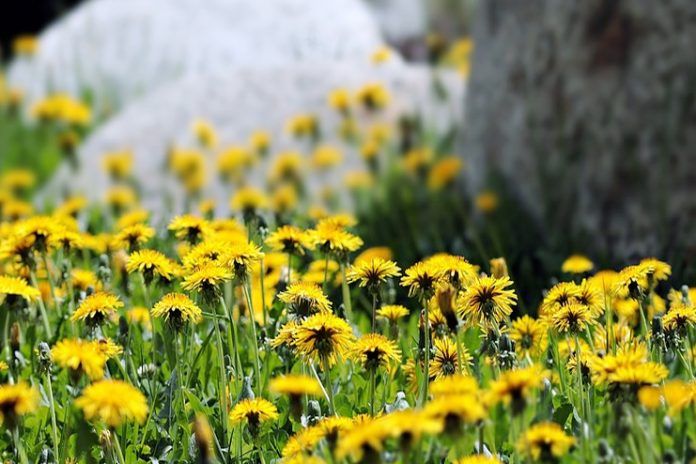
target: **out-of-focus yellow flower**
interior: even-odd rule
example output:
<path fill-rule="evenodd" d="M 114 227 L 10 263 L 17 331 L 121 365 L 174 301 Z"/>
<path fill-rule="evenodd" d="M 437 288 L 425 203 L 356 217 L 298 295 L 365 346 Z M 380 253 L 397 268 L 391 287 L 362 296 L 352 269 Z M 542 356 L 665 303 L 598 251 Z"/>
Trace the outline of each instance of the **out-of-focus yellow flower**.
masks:
<path fill-rule="evenodd" d="M 34 55 L 38 51 L 39 45 L 39 40 L 36 36 L 32 35 L 25 34 L 17 37 L 13 40 L 12 47 L 14 54 L 20 56 L 30 56 Z"/>
<path fill-rule="evenodd" d="M 328 99 L 329 106 L 343 115 L 347 115 L 350 111 L 351 102 L 351 98 L 350 94 L 348 90 L 344 88 L 337 88 L 330 92 Z"/>
<path fill-rule="evenodd" d="M 561 270 L 565 273 L 576 274 L 583 274 L 589 272 L 594 268 L 594 264 L 590 259 L 583 255 L 577 254 L 573 254 L 567 258 L 562 264 Z"/>
<path fill-rule="evenodd" d="M 31 170 L 25 169 L 13 169 L 4 173 L 0 179 L 0 187 L 17 195 L 21 195 L 26 191 L 32 188 L 36 183 L 36 175 Z"/>
<path fill-rule="evenodd" d="M 290 119 L 287 124 L 287 129 L 294 137 L 299 138 L 307 137 L 311 139 L 316 139 L 319 134 L 319 123 L 317 117 L 312 114 L 299 114 Z"/>
<path fill-rule="evenodd" d="M 104 154 L 102 158 L 102 166 L 106 173 L 113 179 L 117 181 L 129 177 L 132 171 L 134 160 L 134 156 L 132 151 L 119 151 Z"/>
<path fill-rule="evenodd" d="M 346 173 L 344 179 L 344 185 L 351 190 L 355 191 L 370 188 L 374 183 L 374 177 L 369 172 L 365 171 L 353 171 Z"/>
<path fill-rule="evenodd" d="M 250 137 L 249 144 L 253 151 L 262 156 L 266 156 L 264 155 L 269 151 L 271 141 L 271 137 L 269 133 L 265 131 L 257 130 L 252 133 Z"/>
<path fill-rule="evenodd" d="M 262 191 L 253 187 L 247 186 L 239 189 L 232 198 L 230 204 L 231 208 L 236 211 L 240 211 L 246 214 L 248 213 L 252 213 L 259 209 L 265 208 L 268 203 L 268 200 Z"/>
<path fill-rule="evenodd" d="M 498 208 L 499 200 L 497 194 L 491 191 L 485 191 L 480 193 L 476 196 L 474 201 L 477 209 L 483 213 L 487 213 L 486 214 L 494 212 Z"/>
<path fill-rule="evenodd" d="M 85 388 L 81 396 L 75 401 L 75 405 L 82 410 L 87 420 L 101 422 L 114 429 L 126 422 L 132 421 L 141 424 L 145 421 L 148 410 L 147 401 L 144 395 L 137 389 L 128 383 L 118 380 L 103 380 Z"/>
<path fill-rule="evenodd" d="M 35 412 L 38 408 L 39 404 L 39 394 L 37 389 L 23 382 L 10 385 L 11 384 L 0 385 L 0 423 L 9 428 L 14 428 L 21 416 Z"/>
<path fill-rule="evenodd" d="M 433 165 L 428 175 L 428 187 L 433 190 L 438 190 L 451 184 L 456 179 L 457 175 L 461 172 L 463 165 L 462 161 L 456 156 L 449 156 L 440 160 Z"/>
<path fill-rule="evenodd" d="M 357 93 L 356 98 L 365 108 L 372 111 L 381 109 L 385 107 L 389 104 L 391 97 L 390 93 L 382 83 L 368 83 L 359 89 Z"/>
<path fill-rule="evenodd" d="M 370 58 L 371 62 L 374 64 L 381 64 L 389 61 L 393 54 L 393 51 L 387 46 L 379 46 L 373 53 Z"/>
<path fill-rule="evenodd" d="M 326 145 L 321 145 L 314 150 L 312 157 L 312 164 L 315 169 L 322 171 L 328 170 L 328 169 L 341 163 L 343 159 L 343 154 L 339 149 L 333 146 L 324 144 Z"/>
<path fill-rule="evenodd" d="M 31 110 L 32 115 L 39 120 L 50 122 L 61 122 L 69 125 L 80 126 L 87 126 L 91 121 L 92 116 L 90 108 L 85 104 L 67 94 L 61 93 L 57 93 L 49 96 L 35 103 Z"/>
<path fill-rule="evenodd" d="M 200 144 L 205 148 L 214 148 L 217 144 L 218 138 L 214 127 L 209 121 L 202 119 L 196 119 L 192 126 L 192 132 Z"/>

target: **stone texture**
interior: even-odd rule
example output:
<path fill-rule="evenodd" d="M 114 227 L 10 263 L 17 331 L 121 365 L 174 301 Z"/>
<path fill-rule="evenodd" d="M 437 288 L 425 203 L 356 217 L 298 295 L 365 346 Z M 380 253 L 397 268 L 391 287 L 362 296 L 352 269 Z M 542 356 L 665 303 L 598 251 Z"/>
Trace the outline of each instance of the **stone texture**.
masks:
<path fill-rule="evenodd" d="M 546 237 L 560 236 L 566 244 L 577 244 L 597 255 L 625 260 L 648 254 L 679 259 L 696 255 L 696 157 L 692 151 L 696 143 L 696 69 L 693 65 L 693 45 L 696 41 L 696 3 L 690 0 L 628 1 L 493 0 L 481 3 L 474 27 L 475 52 L 467 104 L 467 139 L 464 151 L 471 159 L 471 180 L 476 189 L 490 172 L 502 175 L 505 184 L 518 194 L 537 219 Z"/>
<path fill-rule="evenodd" d="M 425 0 L 364 0 L 375 16 L 386 39 L 393 43 L 399 44 L 407 41 L 425 36 L 427 29 L 427 13 L 425 5 Z"/>
<path fill-rule="evenodd" d="M 360 112 L 357 119 L 362 123 L 395 122 L 403 113 L 418 111 L 425 117 L 428 125 L 434 129 L 444 131 L 461 124 L 465 87 L 460 75 L 444 72 L 438 76 L 450 95 L 448 102 L 440 101 L 434 95 L 432 70 L 424 67 L 414 67 L 397 64 L 386 66 L 336 64 L 327 66 L 297 65 L 273 69 L 240 69 L 233 73 L 185 77 L 131 104 L 93 133 L 85 142 L 79 152 L 81 170 L 75 174 L 65 165 L 50 183 L 44 195 L 50 197 L 68 190 L 85 194 L 93 199 L 101 199 L 108 183 L 101 167 L 101 154 L 130 147 L 136 155 L 134 171 L 145 190 L 144 203 L 157 211 L 162 209 L 162 188 L 170 188 L 161 173 L 166 151 L 173 143 L 185 147 L 195 146 L 190 128 L 193 120 L 200 117 L 210 121 L 218 130 L 221 147 L 230 144 L 245 144 L 250 134 L 257 129 L 269 130 L 274 140 L 271 157 L 280 151 L 290 149 L 306 150 L 306 146 L 292 139 L 285 129 L 288 118 L 301 113 L 314 113 L 320 118 L 327 140 L 336 142 L 335 132 L 339 119 L 335 111 L 328 107 L 327 96 L 331 90 L 341 87 L 354 90 L 369 82 L 380 82 L 388 88 L 393 100 L 387 109 L 375 116 Z M 327 179 L 335 185 L 341 184 L 346 169 L 364 166 L 357 153 L 345 150 L 345 166 Z M 230 193 L 213 180 L 207 194 L 216 198 L 225 209 Z M 251 177 L 251 182 L 260 185 L 265 178 L 265 166 L 260 166 Z M 216 158 L 211 154 L 211 164 Z"/>
<path fill-rule="evenodd" d="M 25 89 L 30 99 L 38 98 L 53 90 L 66 91 L 76 95 L 89 93 L 100 108 L 117 108 L 124 103 L 182 75 L 228 71 L 240 66 L 271 67 L 300 62 L 324 63 L 338 61 L 367 62 L 373 51 L 383 43 L 377 24 L 366 6 L 359 0 L 93 0 L 83 4 L 41 34 L 39 53 L 30 59 L 20 59 L 9 68 L 9 80 Z"/>

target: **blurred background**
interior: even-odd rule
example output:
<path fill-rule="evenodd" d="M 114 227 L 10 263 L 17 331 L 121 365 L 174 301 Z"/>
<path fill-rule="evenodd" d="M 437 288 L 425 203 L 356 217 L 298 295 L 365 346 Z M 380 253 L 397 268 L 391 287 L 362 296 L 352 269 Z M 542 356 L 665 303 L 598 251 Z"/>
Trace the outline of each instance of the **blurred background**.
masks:
<path fill-rule="evenodd" d="M 132 153 L 135 188 L 147 207 L 162 211 L 191 209 L 207 198 L 224 214 L 228 198 L 246 184 L 262 185 L 282 205 L 282 195 L 268 183 L 268 172 L 289 161 L 288 152 L 298 153 L 312 165 L 297 193 L 302 208 L 349 209 L 359 217 L 361 234 L 369 246 L 389 245 L 404 264 L 440 250 L 462 253 L 485 267 L 491 258 L 506 257 L 513 279 L 536 295 L 560 276 L 560 264 L 571 253 L 584 253 L 600 268 L 617 267 L 650 255 L 673 263 L 675 281 L 693 283 L 696 252 L 696 62 L 692 45 L 696 40 L 696 4 L 687 0 L 654 1 L 594 0 L 561 3 L 550 0 L 330 0 L 273 0 L 259 5 L 233 0 L 130 0 L 50 1 L 31 0 L 4 7 L 0 22 L 4 77 L 1 85 L 0 170 L 28 168 L 37 176 L 30 192 L 40 209 L 61 198 L 82 194 L 106 207 L 110 185 L 102 169 L 103 155 L 126 150 Z M 174 148 L 203 152 L 212 170 L 219 169 L 221 156 L 247 143 L 258 130 L 267 130 L 272 140 L 271 155 L 230 182 L 220 182 L 214 174 L 195 188 L 162 167 Z M 341 101 L 340 89 L 355 95 L 355 107 Z M 342 153 L 341 162 L 333 163 L 328 146 Z M 321 131 L 307 129 L 307 116 L 313 117 Z M 205 133 L 215 133 L 216 144 L 205 142 Z"/>

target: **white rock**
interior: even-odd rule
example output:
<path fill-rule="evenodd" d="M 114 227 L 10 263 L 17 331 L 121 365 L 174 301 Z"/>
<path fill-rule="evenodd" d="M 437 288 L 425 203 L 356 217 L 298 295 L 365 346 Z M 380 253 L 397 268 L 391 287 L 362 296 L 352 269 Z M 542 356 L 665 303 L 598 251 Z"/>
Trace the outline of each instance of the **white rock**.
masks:
<path fill-rule="evenodd" d="M 182 75 L 225 71 L 244 66 L 266 67 L 303 62 L 323 63 L 338 61 L 367 62 L 370 56 L 383 42 L 377 25 L 368 8 L 359 0 L 92 0 L 79 7 L 41 34 L 39 51 L 35 57 L 18 59 L 9 69 L 9 78 L 12 83 L 24 89 L 30 99 L 40 98 L 50 91 L 66 91 L 74 95 L 91 94 L 99 107 L 113 108 Z"/>
<path fill-rule="evenodd" d="M 425 6 L 425 0 L 363 0 L 370 8 L 375 16 L 385 37 L 391 42 L 398 43 L 411 39 L 422 37 L 426 34 L 427 28 L 427 12 Z"/>
<path fill-rule="evenodd" d="M 172 144 L 185 147 L 196 146 L 191 131 L 192 120 L 202 118 L 211 122 L 217 130 L 220 141 L 219 146 L 244 145 L 253 131 L 260 129 L 268 131 L 273 137 L 271 158 L 280 151 L 291 149 L 307 150 L 305 145 L 293 139 L 287 132 L 286 124 L 289 118 L 301 113 L 312 113 L 319 117 L 326 140 L 340 147 L 336 133 L 340 117 L 327 105 L 327 95 L 338 87 L 355 90 L 369 82 L 380 82 L 390 90 L 391 104 L 376 117 L 360 112 L 357 119 L 364 125 L 376 122 L 394 122 L 405 113 L 419 112 L 431 129 L 443 132 L 454 124 L 461 125 L 465 87 L 461 77 L 454 73 L 442 72 L 437 76 L 450 95 L 446 102 L 434 96 L 432 70 L 422 67 L 397 65 L 389 67 L 361 66 L 335 64 L 326 66 L 298 65 L 274 69 L 242 69 L 230 74 L 185 77 L 129 105 L 90 136 L 79 150 L 80 170 L 73 174 L 67 166 L 62 166 L 45 191 L 44 196 L 53 197 L 67 190 L 84 194 L 93 200 L 101 199 L 109 183 L 101 168 L 102 155 L 107 152 L 131 148 L 135 155 L 134 173 L 144 189 L 144 205 L 155 210 L 162 210 L 162 190 L 171 188 L 171 182 L 162 175 L 165 153 Z M 340 185 L 347 169 L 361 168 L 363 164 L 356 152 L 344 147 L 345 167 L 326 179 L 333 185 Z M 220 185 L 213 175 L 206 196 L 215 197 L 225 210 L 231 192 Z M 265 179 L 266 167 L 260 165 L 250 177 L 251 183 L 261 186 Z M 215 156 L 211 152 L 209 166 L 214 166 Z M 174 206 L 180 212 L 182 204 Z"/>

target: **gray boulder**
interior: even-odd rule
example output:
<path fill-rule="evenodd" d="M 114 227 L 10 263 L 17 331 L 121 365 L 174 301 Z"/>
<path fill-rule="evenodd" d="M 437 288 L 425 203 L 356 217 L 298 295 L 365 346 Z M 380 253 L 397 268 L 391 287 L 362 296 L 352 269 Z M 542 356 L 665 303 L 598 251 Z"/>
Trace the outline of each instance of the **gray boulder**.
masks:
<path fill-rule="evenodd" d="M 65 91 L 75 95 L 90 94 L 99 109 L 113 110 L 132 99 L 183 75 L 228 71 L 241 66 L 272 67 L 301 62 L 328 63 L 337 61 L 368 62 L 370 55 L 383 43 L 377 24 L 367 7 L 359 0 L 262 0 L 92 0 L 77 8 L 41 34 L 37 56 L 20 58 L 11 65 L 8 73 L 11 83 L 24 89 L 30 101 L 39 98 L 52 91 Z"/>

